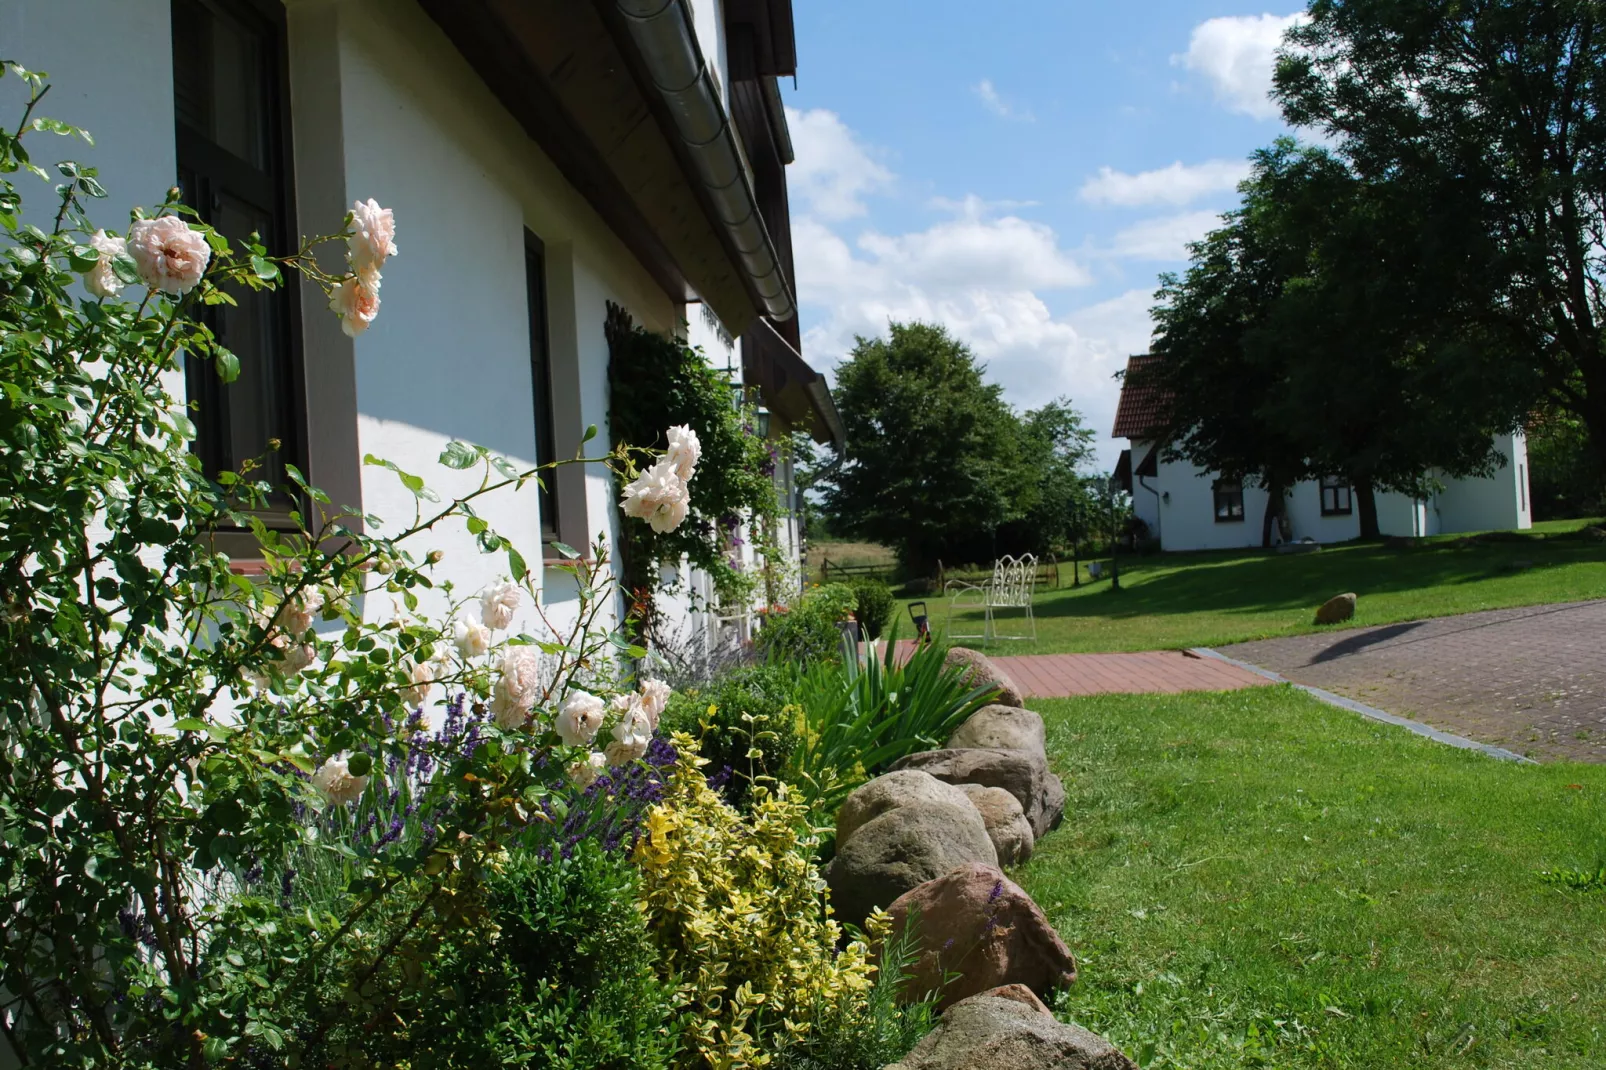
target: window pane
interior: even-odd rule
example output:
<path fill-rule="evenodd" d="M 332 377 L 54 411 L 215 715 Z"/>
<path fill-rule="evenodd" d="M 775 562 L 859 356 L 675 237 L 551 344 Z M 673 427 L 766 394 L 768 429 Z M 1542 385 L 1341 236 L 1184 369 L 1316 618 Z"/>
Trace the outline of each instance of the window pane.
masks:
<path fill-rule="evenodd" d="M 178 121 L 251 166 L 266 169 L 269 165 L 269 123 L 267 86 L 273 73 L 269 65 L 270 53 L 262 34 L 219 6 L 204 0 L 173 0 L 175 100 Z"/>
<path fill-rule="evenodd" d="M 555 460 L 555 423 L 551 384 L 550 356 L 547 336 L 545 283 L 543 254 L 536 239 L 526 232 L 527 301 L 528 305 L 535 429 L 536 460 L 538 464 L 547 464 Z M 542 474 L 538 503 L 543 534 L 556 539 L 558 532 L 558 504 L 555 492 L 556 471 Z"/>

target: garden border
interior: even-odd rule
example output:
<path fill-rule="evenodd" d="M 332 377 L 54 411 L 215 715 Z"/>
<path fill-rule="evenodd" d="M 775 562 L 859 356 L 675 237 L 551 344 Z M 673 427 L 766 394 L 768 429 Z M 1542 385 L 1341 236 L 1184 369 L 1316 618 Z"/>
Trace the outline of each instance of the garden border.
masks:
<path fill-rule="evenodd" d="M 1358 714 L 1369 719 L 1392 725 L 1452 747 L 1477 751 L 1497 760 L 1526 764 L 1538 764 L 1535 760 L 1503 748 L 1458 736 L 1310 685 L 1300 684 L 1277 673 L 1228 656 L 1207 647 L 1194 647 L 1189 651 L 1197 656 L 1212 658 L 1253 673 L 1273 682 L 1289 684 L 1322 702 Z"/>

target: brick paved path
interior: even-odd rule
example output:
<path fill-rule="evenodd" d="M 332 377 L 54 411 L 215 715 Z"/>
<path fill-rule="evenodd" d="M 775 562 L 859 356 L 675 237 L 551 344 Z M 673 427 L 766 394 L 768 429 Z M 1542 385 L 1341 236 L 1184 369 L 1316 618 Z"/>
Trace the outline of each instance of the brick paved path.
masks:
<path fill-rule="evenodd" d="M 1540 759 L 1606 762 L 1606 600 L 1485 612 L 1409 623 L 1252 642 L 1219 648 L 1221 653 L 1273 671 L 1299 683 L 1316 686 L 1444 730 Z"/>
<path fill-rule="evenodd" d="M 1009 675 L 1027 696 L 1040 697 L 1065 697 L 1105 693 L 1137 693 L 1230 690 L 1268 684 L 1264 678 L 1225 663 L 1173 651 L 1137 653 L 988 656 Z"/>

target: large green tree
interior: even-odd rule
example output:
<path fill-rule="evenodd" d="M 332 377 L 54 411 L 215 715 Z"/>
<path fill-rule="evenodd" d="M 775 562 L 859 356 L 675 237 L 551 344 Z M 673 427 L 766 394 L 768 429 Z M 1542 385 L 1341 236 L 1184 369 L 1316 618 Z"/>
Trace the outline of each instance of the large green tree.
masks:
<path fill-rule="evenodd" d="M 1228 225 L 1195 247 L 1193 267 L 1161 290 L 1157 374 L 1173 397 L 1171 450 L 1208 469 L 1256 480 L 1272 492 L 1263 530 L 1268 536 L 1285 488 L 1296 478 L 1329 474 L 1346 476 L 1356 492 L 1362 537 L 1378 535 L 1376 492 L 1389 489 L 1420 497 L 1431 490 L 1435 474 L 1462 476 L 1486 473 L 1495 462 L 1492 434 L 1514 426 L 1521 411 L 1507 341 L 1466 312 L 1466 288 L 1426 267 L 1451 263 L 1429 222 L 1437 209 L 1417 199 L 1408 185 L 1389 179 L 1364 179 L 1333 153 L 1284 139 L 1256 155 L 1241 209 L 1228 217 Z"/>
<path fill-rule="evenodd" d="M 887 339 L 858 337 L 848 359 L 837 368 L 834 394 L 846 431 L 845 463 L 832 475 L 825 502 L 841 530 L 895 547 L 906 567 L 924 570 L 936 562 L 948 547 L 992 536 L 1000 526 L 1019 517 L 1018 505 L 1029 481 L 1021 466 L 1019 420 L 1002 397 L 1000 385 L 986 383 L 982 366 L 969 348 L 939 325 L 892 322 Z"/>
<path fill-rule="evenodd" d="M 1593 0 L 1313 0 L 1306 24 L 1293 30 L 1276 75 L 1276 94 L 1290 123 L 1322 129 L 1363 179 L 1395 183 L 1434 212 L 1424 212 L 1416 233 L 1397 236 L 1428 254 L 1421 268 L 1444 285 L 1456 285 L 1463 314 L 1485 339 L 1498 337 L 1526 373 L 1521 403 L 1553 405 L 1573 414 L 1589 429 L 1597 462 L 1606 462 L 1606 352 L 1603 348 L 1606 211 L 1606 78 L 1606 4 Z"/>

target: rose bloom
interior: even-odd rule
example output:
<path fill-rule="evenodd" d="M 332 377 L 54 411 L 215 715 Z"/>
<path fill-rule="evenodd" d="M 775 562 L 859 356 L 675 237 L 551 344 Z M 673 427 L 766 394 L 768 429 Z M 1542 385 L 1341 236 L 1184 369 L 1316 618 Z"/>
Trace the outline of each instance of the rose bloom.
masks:
<path fill-rule="evenodd" d="M 527 714 L 532 710 L 541 693 L 541 670 L 538 652 L 533 647 L 519 646 L 508 649 L 504 655 L 501 667 L 501 675 L 496 686 L 496 695 L 505 699 L 508 705 L 518 708 Z"/>
<path fill-rule="evenodd" d="M 480 623 L 471 621 L 458 621 L 454 627 L 454 643 L 460 655 L 466 659 L 484 655 L 490 648 L 492 641 L 491 630 Z"/>
<path fill-rule="evenodd" d="M 437 673 L 437 663 L 432 660 L 415 662 L 407 661 L 403 663 L 412 685 L 401 690 L 400 697 L 404 705 L 411 707 L 419 706 L 426 700 L 432 689 Z"/>
<path fill-rule="evenodd" d="M 639 760 L 646 752 L 646 744 L 627 744 L 616 740 L 607 744 L 604 753 L 605 760 L 610 767 L 623 765 Z"/>
<path fill-rule="evenodd" d="M 621 506 L 626 515 L 646 520 L 655 532 L 666 533 L 678 527 L 686 517 L 689 503 L 689 495 L 685 483 L 675 472 L 671 463 L 664 459 L 653 466 L 624 488 Z"/>
<path fill-rule="evenodd" d="M 341 319 L 343 332 L 349 337 L 355 338 L 366 330 L 376 317 L 380 304 L 377 279 L 370 285 L 358 276 L 351 276 L 340 282 L 332 291 L 329 306 Z"/>
<path fill-rule="evenodd" d="M 312 628 L 316 616 L 325 603 L 322 592 L 316 588 L 309 587 L 282 604 L 277 615 L 278 624 L 286 633 L 298 639 Z"/>
<path fill-rule="evenodd" d="M 396 231 L 393 211 L 382 207 L 371 198 L 365 202 L 361 201 L 354 202 L 352 214 L 354 233 L 349 242 L 348 261 L 356 274 L 377 290 L 380 271 L 388 257 L 399 253 L 394 241 Z"/>
<path fill-rule="evenodd" d="M 529 721 L 530 711 L 519 706 L 499 689 L 495 689 L 488 706 L 496 725 L 507 732 L 516 729 Z"/>
<path fill-rule="evenodd" d="M 672 690 L 668 684 L 658 679 L 647 679 L 640 684 L 640 691 L 642 698 L 641 705 L 656 729 L 658 719 L 665 709 Z"/>
<path fill-rule="evenodd" d="M 600 752 L 591 752 L 584 758 L 575 760 L 568 765 L 566 771 L 571 784 L 582 791 L 591 786 L 606 767 L 607 763 L 606 755 Z"/>
<path fill-rule="evenodd" d="M 349 771 L 347 756 L 343 753 L 329 759 L 320 766 L 311 779 L 312 786 L 329 806 L 341 806 L 359 799 L 369 781 L 369 776 L 354 776 Z"/>
<path fill-rule="evenodd" d="M 701 454 L 700 442 L 697 435 L 688 425 L 677 425 L 668 429 L 667 434 L 669 446 L 664 457 L 682 481 L 689 482 L 694 476 Z"/>
<path fill-rule="evenodd" d="M 553 726 L 565 745 L 576 746 L 587 744 L 595 737 L 601 725 L 606 707 L 602 699 L 583 690 L 576 690 L 570 694 L 564 703 Z"/>
<path fill-rule="evenodd" d="M 481 617 L 485 626 L 494 630 L 502 630 L 509 627 L 521 602 L 521 589 L 517 584 L 505 582 L 484 592 L 481 597 Z"/>
<path fill-rule="evenodd" d="M 158 218 L 137 220 L 130 228 L 127 249 L 141 278 L 151 289 L 175 295 L 187 293 L 199 283 L 210 260 L 211 249 L 203 235 L 177 216 L 163 216 Z"/>
<path fill-rule="evenodd" d="M 96 297 L 108 298 L 118 295 L 126 284 L 113 271 L 112 262 L 116 256 L 127 254 L 126 241 L 120 237 L 106 234 L 105 230 L 97 230 L 87 243 L 100 254 L 96 266 L 83 275 L 86 290 Z"/>
<path fill-rule="evenodd" d="M 633 761 L 644 755 L 651 738 L 653 730 L 645 712 L 637 705 L 626 713 L 615 726 L 613 730 L 614 741 L 618 748 L 617 754 L 629 755 L 622 761 Z M 610 744 L 609 753 L 611 760 L 615 753 L 614 745 Z M 619 760 L 613 764 L 622 764 Z"/>

